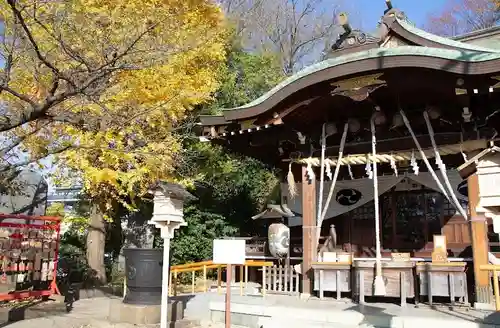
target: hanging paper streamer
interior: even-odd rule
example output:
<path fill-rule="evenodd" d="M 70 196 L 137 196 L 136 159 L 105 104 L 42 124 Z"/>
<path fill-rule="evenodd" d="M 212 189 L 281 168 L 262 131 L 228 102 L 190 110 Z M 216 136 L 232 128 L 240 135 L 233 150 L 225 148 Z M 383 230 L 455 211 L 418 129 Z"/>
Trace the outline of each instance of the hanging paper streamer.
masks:
<path fill-rule="evenodd" d="M 290 162 L 289 166 L 289 170 L 287 176 L 288 189 L 290 197 L 293 199 L 297 194 L 297 190 L 295 182 L 295 179 L 292 170 L 292 162 Z"/>
<path fill-rule="evenodd" d="M 331 166 L 329 160 L 326 160 L 325 163 L 325 170 L 326 174 L 330 181 L 331 179 L 332 181 L 333 177 L 331 169 Z"/>
<path fill-rule="evenodd" d="M 393 156 L 391 156 L 390 159 L 390 165 L 393 170 L 396 177 L 398 176 L 398 170 L 396 164 L 396 162 Z"/>
<path fill-rule="evenodd" d="M 462 150 L 461 152 L 462 156 L 464 160 L 464 162 L 467 162 L 468 160 L 467 156 Z"/>
<path fill-rule="evenodd" d="M 307 164 L 306 171 L 307 171 L 307 175 L 309 179 L 309 180 L 313 180 L 315 179 L 315 175 L 313 170 L 312 167 L 311 161 L 309 160 Z"/>
<path fill-rule="evenodd" d="M 351 164 L 347 164 L 348 172 L 351 180 L 355 179 L 354 178 L 352 171 L 352 169 L 350 165 Z"/>
<path fill-rule="evenodd" d="M 415 175 L 418 175 L 419 173 L 419 167 L 417 162 L 415 156 L 414 152 L 412 151 L 410 162 L 410 164 L 412 168 Z"/>
<path fill-rule="evenodd" d="M 373 179 L 373 176 L 372 165 L 371 165 L 369 157 L 367 155 L 367 162 L 365 168 L 366 175 L 367 175 L 369 179 Z"/>
<path fill-rule="evenodd" d="M 468 160 L 467 155 L 463 152 L 462 145 L 461 143 L 460 147 L 460 151 L 462 156 L 464 160 L 464 162 L 467 162 Z"/>

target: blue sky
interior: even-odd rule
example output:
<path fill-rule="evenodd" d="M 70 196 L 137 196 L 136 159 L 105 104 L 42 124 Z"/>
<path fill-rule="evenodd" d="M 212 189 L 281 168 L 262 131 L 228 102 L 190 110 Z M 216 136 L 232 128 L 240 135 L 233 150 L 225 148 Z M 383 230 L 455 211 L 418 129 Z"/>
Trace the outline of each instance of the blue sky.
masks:
<path fill-rule="evenodd" d="M 448 0 L 392 0 L 393 7 L 395 7 L 405 12 L 408 16 L 410 20 L 420 27 L 424 24 L 428 14 L 433 12 L 440 11 Z M 368 32 L 374 30 L 378 21 L 383 14 L 383 11 L 386 9 L 385 0 L 351 0 L 349 6 L 353 6 L 354 10 L 353 16 L 358 11 L 361 15 L 360 20 L 363 28 Z"/>

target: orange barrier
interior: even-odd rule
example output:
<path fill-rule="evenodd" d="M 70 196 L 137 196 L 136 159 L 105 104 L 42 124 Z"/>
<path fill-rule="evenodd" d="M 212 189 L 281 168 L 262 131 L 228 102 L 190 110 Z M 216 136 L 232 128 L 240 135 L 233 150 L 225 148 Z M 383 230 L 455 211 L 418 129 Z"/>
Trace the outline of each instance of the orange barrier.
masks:
<path fill-rule="evenodd" d="M 177 295 L 178 279 L 178 273 L 184 273 L 191 272 L 191 292 L 195 294 L 195 279 L 197 271 L 203 271 L 203 290 L 204 292 L 208 291 L 207 278 L 208 269 L 209 270 L 217 269 L 217 284 L 218 292 L 221 293 L 222 279 L 222 269 L 227 267 L 225 265 L 215 264 L 211 261 L 205 261 L 172 266 L 170 270 L 169 279 L 169 295 L 173 296 Z M 273 262 L 258 261 L 252 260 L 247 260 L 244 265 L 239 265 L 240 269 L 240 294 L 243 295 L 244 285 L 247 286 L 248 280 L 248 267 L 262 267 L 263 271 L 263 277 L 265 277 L 266 267 L 272 266 Z M 265 296 L 265 284 L 263 284 L 262 292 Z"/>

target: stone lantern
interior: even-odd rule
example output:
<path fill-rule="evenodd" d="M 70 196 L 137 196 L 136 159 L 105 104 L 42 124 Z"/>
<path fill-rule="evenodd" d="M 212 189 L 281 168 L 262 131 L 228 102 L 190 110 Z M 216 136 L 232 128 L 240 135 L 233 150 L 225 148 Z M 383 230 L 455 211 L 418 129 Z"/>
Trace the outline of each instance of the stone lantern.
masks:
<path fill-rule="evenodd" d="M 160 328 L 167 327 L 168 320 L 169 261 L 170 257 L 169 251 L 170 247 L 170 240 L 173 238 L 175 229 L 187 225 L 183 217 L 183 209 L 185 201 L 195 197 L 187 191 L 181 186 L 177 184 L 165 182 L 159 182 L 152 191 L 154 196 L 154 207 L 152 219 L 148 222 L 160 230 L 163 241 L 163 257 L 162 280 L 161 309 L 161 315 Z"/>
<path fill-rule="evenodd" d="M 112 302 L 110 309 L 110 321 L 131 323 L 136 325 L 161 323 L 160 328 L 166 328 L 169 324 L 169 320 L 182 320 L 183 314 L 182 302 L 173 302 L 169 304 L 168 296 L 169 286 L 169 256 L 170 242 L 176 229 L 187 224 L 183 217 L 183 206 L 186 199 L 195 198 L 180 185 L 166 182 L 159 182 L 151 191 L 154 197 L 154 208 L 152 218 L 147 222 L 159 229 L 163 240 L 163 249 L 143 248 L 128 248 L 124 249 L 125 260 L 126 290 L 123 302 Z M 176 317 L 168 318 L 169 308 Z"/>

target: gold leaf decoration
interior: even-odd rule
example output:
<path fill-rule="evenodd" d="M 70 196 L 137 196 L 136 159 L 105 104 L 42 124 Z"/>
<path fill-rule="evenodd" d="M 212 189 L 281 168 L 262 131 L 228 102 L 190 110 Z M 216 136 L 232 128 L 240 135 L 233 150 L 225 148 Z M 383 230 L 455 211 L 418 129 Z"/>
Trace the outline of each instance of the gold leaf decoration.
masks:
<path fill-rule="evenodd" d="M 250 129 L 255 127 L 254 123 L 255 121 L 255 119 L 250 119 L 252 120 L 247 120 L 240 122 L 240 124 L 241 130 L 245 130 Z"/>
<path fill-rule="evenodd" d="M 335 88 L 332 93 L 337 93 L 345 91 L 353 90 L 355 91 L 368 86 L 381 85 L 387 83 L 379 78 L 384 74 L 382 73 L 376 73 L 378 74 L 373 74 L 344 80 L 331 83 Z"/>
<path fill-rule="evenodd" d="M 495 84 L 491 87 L 495 89 L 496 88 L 500 87 L 500 76 L 495 76 L 491 78 L 493 79 L 499 81 L 495 83 Z"/>

